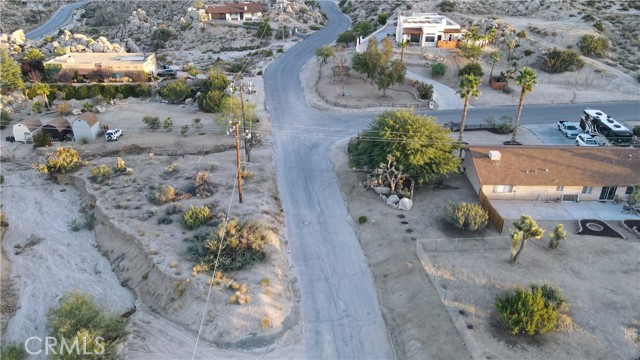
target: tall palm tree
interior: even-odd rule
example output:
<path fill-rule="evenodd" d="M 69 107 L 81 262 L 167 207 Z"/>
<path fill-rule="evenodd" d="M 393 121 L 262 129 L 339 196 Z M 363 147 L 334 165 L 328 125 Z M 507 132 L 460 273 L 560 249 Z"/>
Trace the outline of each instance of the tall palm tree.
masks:
<path fill-rule="evenodd" d="M 46 107 L 49 108 L 48 94 L 49 95 L 51 91 L 50 86 L 44 83 L 38 83 L 32 86 L 32 88 L 34 94 L 43 96 L 45 103 Z"/>
<path fill-rule="evenodd" d="M 499 62 L 503 54 L 500 50 L 494 50 L 496 51 L 492 51 L 489 55 L 489 60 L 492 66 L 491 69 L 489 78 L 491 83 L 492 76 L 494 69 L 495 65 Z"/>
<path fill-rule="evenodd" d="M 460 97 L 464 99 L 464 105 L 462 117 L 460 124 L 460 129 L 458 141 L 461 144 L 463 140 L 463 136 L 470 97 L 473 96 L 477 99 L 481 93 L 478 87 L 480 86 L 481 80 L 480 78 L 475 76 L 476 75 L 467 74 L 460 80 L 458 93 Z M 460 151 L 460 155 L 462 155 L 462 148 Z"/>
<path fill-rule="evenodd" d="M 537 84 L 537 73 L 532 69 L 528 67 L 524 67 L 518 74 L 515 79 L 517 85 L 521 86 L 521 91 L 516 119 L 514 126 L 511 142 L 514 143 L 516 142 L 516 138 L 517 130 L 519 125 L 524 99 L 526 92 L 532 92 L 533 86 Z"/>
<path fill-rule="evenodd" d="M 410 44 L 408 40 L 406 40 L 398 43 L 398 47 L 400 47 L 401 51 L 401 62 L 404 62 L 404 56 L 405 50 L 409 45 Z"/>

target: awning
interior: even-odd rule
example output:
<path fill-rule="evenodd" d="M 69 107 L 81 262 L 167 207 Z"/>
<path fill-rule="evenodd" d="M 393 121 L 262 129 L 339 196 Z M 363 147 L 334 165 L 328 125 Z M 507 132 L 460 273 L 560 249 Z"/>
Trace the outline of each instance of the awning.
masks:
<path fill-rule="evenodd" d="M 459 29 L 444 29 L 444 31 L 442 31 L 446 34 L 447 33 L 461 33 L 461 30 Z"/>
<path fill-rule="evenodd" d="M 423 34 L 423 32 L 421 28 L 407 28 L 403 29 L 403 34 L 415 35 L 419 35 Z"/>

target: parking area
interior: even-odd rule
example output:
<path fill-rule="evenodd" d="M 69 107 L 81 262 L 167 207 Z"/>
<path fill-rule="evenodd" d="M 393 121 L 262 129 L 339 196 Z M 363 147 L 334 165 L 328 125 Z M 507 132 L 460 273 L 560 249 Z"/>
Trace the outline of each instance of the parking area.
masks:
<path fill-rule="evenodd" d="M 543 144 L 548 145 L 576 145 L 575 140 L 565 137 L 563 133 L 559 130 L 554 122 L 553 124 L 534 124 L 523 126 L 530 130 L 541 140 Z"/>
<path fill-rule="evenodd" d="M 589 219 L 596 219 L 606 221 L 620 221 L 626 219 L 639 219 L 640 215 L 635 215 L 627 213 L 623 213 L 623 204 L 615 204 L 611 202 L 587 201 L 580 202 L 564 201 L 523 201 L 501 200 L 492 200 L 491 203 L 505 220 L 511 220 L 518 219 L 521 215 L 525 214 L 533 216 L 537 220 L 548 220 L 559 221 Z"/>

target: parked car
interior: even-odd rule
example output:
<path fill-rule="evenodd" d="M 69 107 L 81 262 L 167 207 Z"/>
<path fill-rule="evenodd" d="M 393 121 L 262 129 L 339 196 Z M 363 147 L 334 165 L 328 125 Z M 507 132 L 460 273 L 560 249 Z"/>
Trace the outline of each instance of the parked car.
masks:
<path fill-rule="evenodd" d="M 160 77 L 176 77 L 177 75 L 177 71 L 173 69 L 165 69 L 163 70 L 157 74 Z"/>
<path fill-rule="evenodd" d="M 568 138 L 575 138 L 580 132 L 578 123 L 566 121 L 558 121 L 557 125 L 558 129 L 559 130 Z"/>
<path fill-rule="evenodd" d="M 117 141 L 119 137 L 123 135 L 123 131 L 120 129 L 112 129 L 114 130 L 109 130 L 105 133 L 105 137 L 107 141 Z"/>
<path fill-rule="evenodd" d="M 598 143 L 591 135 L 587 134 L 580 134 L 576 136 L 576 145 L 579 146 L 598 146 Z"/>

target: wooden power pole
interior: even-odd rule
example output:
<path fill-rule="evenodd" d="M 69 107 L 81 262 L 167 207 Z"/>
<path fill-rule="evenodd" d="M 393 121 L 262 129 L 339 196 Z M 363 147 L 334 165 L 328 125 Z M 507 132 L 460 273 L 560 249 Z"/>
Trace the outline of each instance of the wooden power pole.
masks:
<path fill-rule="evenodd" d="M 236 143 L 237 165 L 237 179 L 238 185 L 239 203 L 243 202 L 242 186 L 241 167 L 240 146 L 240 136 L 239 132 L 240 124 L 238 124 L 234 127 L 236 127 Z"/>
<path fill-rule="evenodd" d="M 247 157 L 247 162 L 250 162 L 251 140 L 250 138 L 251 134 L 246 134 L 245 117 L 244 102 L 242 84 L 240 87 L 241 113 L 242 115 L 242 128 L 244 136 L 243 137 L 245 148 L 245 153 Z"/>

